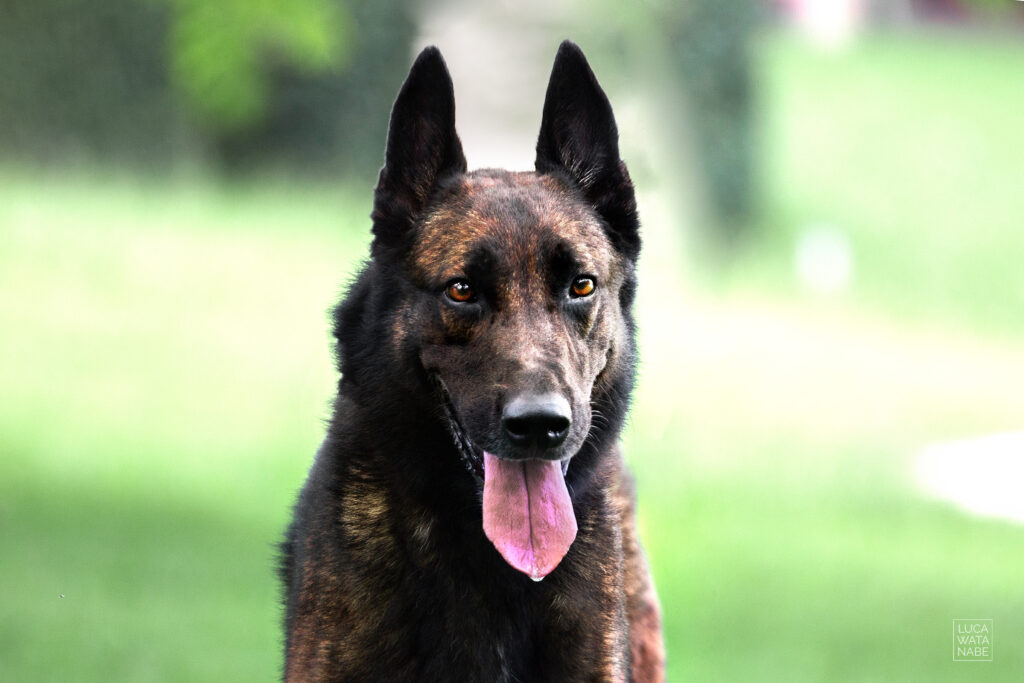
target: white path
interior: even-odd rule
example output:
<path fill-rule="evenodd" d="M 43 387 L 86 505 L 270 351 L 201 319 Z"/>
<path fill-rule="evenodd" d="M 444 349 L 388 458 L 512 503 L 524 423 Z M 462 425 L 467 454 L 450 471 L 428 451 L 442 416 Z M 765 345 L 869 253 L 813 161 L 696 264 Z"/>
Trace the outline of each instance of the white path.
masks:
<path fill-rule="evenodd" d="M 923 450 L 916 460 L 915 471 L 917 481 L 928 494 L 941 499 L 951 501 L 974 514 L 1004 518 L 1024 523 L 1024 431 L 984 436 L 977 438 L 933 445 Z"/>

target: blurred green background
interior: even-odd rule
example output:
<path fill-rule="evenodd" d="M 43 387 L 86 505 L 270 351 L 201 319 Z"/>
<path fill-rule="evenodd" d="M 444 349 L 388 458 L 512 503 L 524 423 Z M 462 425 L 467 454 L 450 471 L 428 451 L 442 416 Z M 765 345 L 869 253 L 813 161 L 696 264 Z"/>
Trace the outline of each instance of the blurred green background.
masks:
<path fill-rule="evenodd" d="M 1024 87 L 1024 20 L 1009 2 L 651 2 L 628 9 L 609 3 L 555 2 L 494 5 L 316 0 L 199 3 L 187 0 L 52 1 L 0 7 L 0 680 L 275 680 L 280 669 L 280 610 L 273 554 L 323 430 L 334 385 L 326 312 L 367 252 L 372 185 L 381 161 L 389 105 L 417 48 L 434 41 L 450 61 L 469 162 L 529 168 L 549 62 L 563 36 L 580 42 L 616 107 L 623 151 L 640 192 L 646 251 L 641 264 L 641 374 L 624 446 L 638 480 L 641 529 L 663 603 L 671 680 L 1010 681 L 1024 678 L 1024 527 L 1006 517 L 976 516 L 922 485 L 921 455 L 930 444 L 1024 429 L 1024 235 Z M 981 500 L 1024 489 L 1024 448 L 1011 446 L 1000 462 L 978 447 L 950 464 L 952 480 L 974 481 Z M 954 618 L 993 619 L 993 662 L 952 662 Z"/>

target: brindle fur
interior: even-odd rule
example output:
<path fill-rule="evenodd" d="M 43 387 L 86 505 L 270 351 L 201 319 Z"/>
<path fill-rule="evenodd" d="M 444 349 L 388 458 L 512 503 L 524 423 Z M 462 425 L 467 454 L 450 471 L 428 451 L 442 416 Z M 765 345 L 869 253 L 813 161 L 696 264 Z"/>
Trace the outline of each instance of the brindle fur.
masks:
<path fill-rule="evenodd" d="M 634 378 L 634 327 L 631 313 L 639 239 L 633 188 L 619 154 L 612 110 L 578 47 L 566 41 L 556 57 L 544 109 L 535 174 L 485 170 L 468 173 L 455 128 L 451 81 L 438 51 L 428 47 L 416 61 L 393 109 L 385 163 L 375 195 L 373 256 L 334 314 L 341 377 L 333 418 L 298 501 L 283 549 L 282 570 L 286 598 L 284 678 L 289 681 L 661 681 L 664 660 L 657 600 L 635 530 L 633 489 L 616 444 Z M 566 477 L 578 525 L 577 537 L 559 566 L 539 584 L 507 565 L 485 536 L 481 524 L 481 485 L 458 455 L 436 378 L 442 381 L 459 423 L 481 448 L 501 453 L 500 408 L 508 392 L 526 387 L 565 395 L 572 407 L 572 428 L 564 447 L 572 458 Z M 442 298 L 446 282 L 468 276 L 480 294 L 477 306 L 452 306 Z M 594 276 L 599 288 L 590 298 L 570 302 L 565 295 L 573 278 L 582 272 Z"/>

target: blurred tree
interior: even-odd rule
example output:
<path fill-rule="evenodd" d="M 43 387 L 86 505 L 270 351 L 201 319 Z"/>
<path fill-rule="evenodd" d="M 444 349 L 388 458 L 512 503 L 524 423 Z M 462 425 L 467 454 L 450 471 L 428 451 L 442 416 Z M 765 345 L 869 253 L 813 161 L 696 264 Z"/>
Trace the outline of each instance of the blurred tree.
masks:
<path fill-rule="evenodd" d="M 758 17 L 759 5 L 748 0 L 691 0 L 687 2 L 662 4 L 661 25 L 666 34 L 670 65 L 687 98 L 699 163 L 706 184 L 710 202 L 724 230 L 733 232 L 741 228 L 749 218 L 754 198 L 756 146 L 754 137 L 751 41 Z"/>
<path fill-rule="evenodd" d="M 415 27 L 405 0 L 106 0 L 100 4 L 89 0 L 0 0 L 0 155 L 64 163 L 70 156 L 89 160 L 163 163 L 205 155 L 234 169 L 254 164 L 374 172 L 380 164 L 390 102 L 407 66 Z"/>
<path fill-rule="evenodd" d="M 762 4 L 745 0 L 648 0 L 635 6 L 603 0 L 603 12 L 594 13 L 593 21 L 606 42 L 604 53 L 622 53 L 621 62 L 634 65 L 628 76 L 633 87 L 645 79 L 649 98 L 661 106 L 666 128 L 661 132 L 673 158 L 695 171 L 692 179 L 698 185 L 717 235 L 727 242 L 749 227 L 757 193 L 756 174 L 757 146 L 752 61 L 752 41 L 764 10 Z"/>
<path fill-rule="evenodd" d="M 0 155 L 65 162 L 70 158 L 113 158 L 136 161 L 164 158 L 188 145 L 189 133 L 175 106 L 167 75 L 165 31 L 166 13 L 162 6 L 130 0 L 105 0 L 102 4 L 88 0 L 5 0 L 0 3 Z"/>
<path fill-rule="evenodd" d="M 215 143 L 222 160 L 232 168 L 241 168 L 270 163 L 282 163 L 295 168 L 317 170 L 330 169 L 356 175 L 361 181 L 372 182 L 382 162 L 390 106 L 410 63 L 409 49 L 417 29 L 410 12 L 410 0 L 347 0 L 346 5 L 351 26 L 348 62 L 353 68 L 314 71 L 277 59 L 265 61 L 269 95 L 267 111 L 254 125 L 221 130 Z"/>
<path fill-rule="evenodd" d="M 268 105 L 268 61 L 290 64 L 308 72 L 341 67 L 348 56 L 350 20 L 340 3 L 324 0 L 166 0 L 171 8 L 170 46 L 172 82 L 186 95 L 189 108 L 215 129 L 230 130 L 249 126 L 261 119 Z"/>

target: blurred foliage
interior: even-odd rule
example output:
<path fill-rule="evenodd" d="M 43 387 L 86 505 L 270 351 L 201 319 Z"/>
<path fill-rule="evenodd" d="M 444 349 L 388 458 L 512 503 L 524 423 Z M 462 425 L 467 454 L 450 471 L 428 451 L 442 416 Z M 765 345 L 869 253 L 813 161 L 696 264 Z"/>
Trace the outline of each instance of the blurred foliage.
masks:
<path fill-rule="evenodd" d="M 648 79 L 645 98 L 661 108 L 664 119 L 663 141 L 671 148 L 671 156 L 696 171 L 695 180 L 718 236 L 728 239 L 753 221 L 757 188 L 758 141 L 755 136 L 757 96 L 754 87 L 753 42 L 766 12 L 762 4 L 743 0 L 651 0 L 637 7 L 604 0 L 601 11 L 593 20 L 603 41 L 603 54 L 621 54 L 623 62 L 642 66 L 643 72 L 625 74 L 634 89 L 638 80 Z M 694 178 L 680 176 L 678 190 L 686 194 Z"/>
<path fill-rule="evenodd" d="M 964 4 L 971 8 L 986 11 L 993 11 L 997 13 L 1007 14 L 1020 13 L 1020 7 L 1012 3 L 1008 3 L 1003 0 L 963 0 Z"/>
<path fill-rule="evenodd" d="M 63 163 L 70 159 L 164 165 L 207 157 L 234 169 L 244 164 L 287 165 L 299 170 L 329 165 L 341 171 L 378 167 L 391 99 L 407 67 L 414 30 L 407 0 L 276 0 L 204 2 L 200 0 L 50 0 L 46 2 L 14 1 L 0 4 L 0 152 L 4 157 Z"/>
<path fill-rule="evenodd" d="M 0 3 L 0 154 L 7 158 L 16 157 L 62 162 L 75 157 L 102 157 L 135 161 L 167 158 L 187 146 L 188 132 L 176 108 L 167 73 L 165 42 L 166 8 L 136 0 L 105 0 L 102 4 L 85 0 L 15 0 Z"/>
<path fill-rule="evenodd" d="M 349 63 L 352 68 L 314 71 L 279 61 L 267 64 L 269 98 L 267 111 L 254 125 L 222 134 L 215 140 L 220 159 L 231 167 L 240 168 L 278 163 L 297 169 L 330 167 L 354 176 L 371 184 L 383 160 L 383 150 L 391 104 L 411 62 L 409 49 L 416 31 L 409 0 L 349 0 L 345 3 L 352 28 Z"/>
<path fill-rule="evenodd" d="M 760 6 L 747 0 L 693 0 L 689 2 L 665 4 L 661 13 L 662 27 L 668 38 L 669 69 L 686 95 L 699 168 L 703 176 L 710 205 L 725 230 L 735 230 L 749 218 L 755 193 L 754 185 L 756 156 L 753 115 L 754 100 L 751 63 L 751 43 L 757 23 Z"/>
<path fill-rule="evenodd" d="M 216 2 L 201 0 L 167 0 L 172 9 L 170 44 L 172 82 L 187 96 L 190 108 L 220 129 L 233 129 L 250 125 L 262 116 L 267 106 L 268 86 L 265 65 L 268 58 L 312 71 L 341 66 L 348 57 L 350 20 L 340 5 L 329 0 L 220 0 Z"/>

